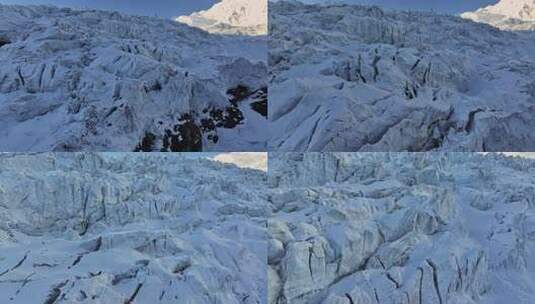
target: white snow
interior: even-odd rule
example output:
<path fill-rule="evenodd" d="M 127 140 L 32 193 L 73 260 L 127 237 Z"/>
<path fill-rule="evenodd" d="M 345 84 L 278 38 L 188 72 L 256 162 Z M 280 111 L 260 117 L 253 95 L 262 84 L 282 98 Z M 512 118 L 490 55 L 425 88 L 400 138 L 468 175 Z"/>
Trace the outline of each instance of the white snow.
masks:
<path fill-rule="evenodd" d="M 505 155 L 516 156 L 528 158 L 535 158 L 535 153 L 531 152 L 512 152 L 506 152 L 504 153 Z"/>
<path fill-rule="evenodd" d="M 267 67 L 266 63 L 267 43 L 265 37 L 233 36 L 213 35 L 171 20 L 130 16 L 105 11 L 64 9 L 42 6 L 18 6 L 0 5 L 0 127 L 0 151 L 132 151 L 141 146 L 146 146 L 141 150 L 206 151 L 266 151 L 267 119 L 250 107 L 267 88 Z M 240 85 L 247 88 L 247 95 L 233 105 L 230 101 L 227 91 Z"/>
<path fill-rule="evenodd" d="M 474 12 L 467 12 L 460 15 L 464 18 L 476 21 L 489 24 L 504 30 L 535 30 L 535 0 L 501 0 L 497 3 L 480 9 Z"/>
<path fill-rule="evenodd" d="M 466 304 L 535 303 L 535 297 L 535 207 L 535 160 L 521 157 L 507 157 L 500 154 L 449 153 L 270 153 L 269 184 L 271 189 L 268 252 L 269 304 L 292 303 L 344 304 L 351 303 L 453 303 Z"/>
<path fill-rule="evenodd" d="M 260 170 L 267 172 L 268 168 L 267 157 L 267 153 L 235 152 L 230 153 L 224 153 L 216 155 L 213 159 L 220 162 L 234 164 L 242 168 L 248 168 Z"/>
<path fill-rule="evenodd" d="M 199 304 L 207 303 L 254 304 L 267 302 L 265 261 L 267 256 L 265 172 L 238 167 L 209 160 L 196 154 L 48 153 L 44 154 L 0 154 L 0 303 L 170 303 Z"/>
<path fill-rule="evenodd" d="M 196 12 L 189 16 L 181 16 L 176 19 L 179 22 L 187 24 L 191 26 L 197 27 L 212 33 L 226 34 L 255 35 L 267 35 L 267 12 L 268 0 L 223 0 L 217 3 L 211 8 L 205 11 Z"/>
<path fill-rule="evenodd" d="M 384 11 L 377 7 L 350 5 L 305 5 L 293 0 L 270 3 L 269 91 L 270 151 L 531 151 L 535 150 L 535 77 L 535 32 L 508 32 L 453 16 L 421 12 Z"/>
<path fill-rule="evenodd" d="M 500 0 L 497 4 L 493 5 L 487 7 L 487 11 L 492 13 L 499 14 L 506 16 L 506 17 L 518 19 L 526 21 L 535 21 L 535 0 Z"/>

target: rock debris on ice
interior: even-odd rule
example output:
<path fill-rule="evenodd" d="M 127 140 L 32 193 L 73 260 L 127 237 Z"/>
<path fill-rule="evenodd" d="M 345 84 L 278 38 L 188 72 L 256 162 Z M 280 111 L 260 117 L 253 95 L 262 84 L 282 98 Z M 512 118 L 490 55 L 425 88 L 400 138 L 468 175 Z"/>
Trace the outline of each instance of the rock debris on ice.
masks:
<path fill-rule="evenodd" d="M 267 45 L 265 37 L 233 36 L 213 35 L 174 21 L 148 17 L 127 16 L 115 12 L 65 9 L 43 6 L 18 6 L 0 5 L 0 126 L 0 151 L 239 151 L 265 151 L 267 138 L 267 68 L 266 61 Z"/>

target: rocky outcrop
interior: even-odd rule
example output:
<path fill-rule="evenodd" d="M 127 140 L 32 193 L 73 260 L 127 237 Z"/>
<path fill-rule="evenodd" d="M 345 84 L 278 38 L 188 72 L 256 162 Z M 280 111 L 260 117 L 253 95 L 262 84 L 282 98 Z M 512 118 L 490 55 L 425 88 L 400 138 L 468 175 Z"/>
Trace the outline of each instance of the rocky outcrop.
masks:
<path fill-rule="evenodd" d="M 265 129 L 267 122 L 260 114 L 250 110 L 249 99 L 234 107 L 225 94 L 228 90 L 239 85 L 247 86 L 253 92 L 267 86 L 267 68 L 265 60 L 266 39 L 247 37 L 228 37 L 210 34 L 173 21 L 146 17 L 136 17 L 103 11 L 63 9 L 41 6 L 16 6 L 0 5 L 0 63 L 2 67 L 0 74 L 0 151 L 133 151 L 142 146 L 147 134 L 153 134 L 155 138 L 151 151 L 190 151 L 265 150 L 266 138 L 258 129 Z M 201 127 L 203 119 L 210 119 L 207 110 L 224 111 L 230 107 L 244 115 L 241 124 L 229 131 L 217 127 L 205 133 Z M 165 146 L 165 136 L 192 137 L 192 141 L 184 144 Z M 187 130 L 180 131 L 184 117 L 189 117 Z"/>

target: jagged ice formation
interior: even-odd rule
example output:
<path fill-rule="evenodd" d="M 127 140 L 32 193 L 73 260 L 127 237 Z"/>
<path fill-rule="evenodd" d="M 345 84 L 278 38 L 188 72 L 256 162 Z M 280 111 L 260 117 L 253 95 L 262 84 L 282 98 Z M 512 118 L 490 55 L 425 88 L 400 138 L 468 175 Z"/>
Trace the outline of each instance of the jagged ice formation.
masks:
<path fill-rule="evenodd" d="M 267 258 L 266 209 L 266 173 L 258 170 L 244 169 L 198 157 L 175 154 L 135 154 L 50 153 L 46 154 L 0 154 L 0 303 L 178 303 L 193 304 L 212 303 L 249 304 L 264 303 L 267 296 L 265 262 Z"/>
<path fill-rule="evenodd" d="M 0 5 L 0 151 L 262 151 L 266 150 L 267 92 L 266 39 L 261 37 L 213 35 L 171 20 L 123 15 L 115 12 L 65 9 L 42 6 L 18 6 Z"/>
<path fill-rule="evenodd" d="M 419 12 L 384 11 L 377 7 L 349 5 L 305 5 L 293 0 L 270 3 L 269 15 L 270 19 L 269 60 L 270 74 L 269 87 L 270 151 L 533 151 L 535 147 L 535 66 L 535 32 L 519 32 L 501 31 L 488 25 L 477 23 L 453 16 Z"/>
<path fill-rule="evenodd" d="M 272 153 L 270 157 L 269 185 L 271 189 L 270 205 L 268 262 L 269 304 L 364 304 L 418 304 L 533 303 L 535 299 L 535 259 L 532 253 L 535 249 L 535 160 L 492 154 L 486 155 L 467 153 L 304 153 Z"/>

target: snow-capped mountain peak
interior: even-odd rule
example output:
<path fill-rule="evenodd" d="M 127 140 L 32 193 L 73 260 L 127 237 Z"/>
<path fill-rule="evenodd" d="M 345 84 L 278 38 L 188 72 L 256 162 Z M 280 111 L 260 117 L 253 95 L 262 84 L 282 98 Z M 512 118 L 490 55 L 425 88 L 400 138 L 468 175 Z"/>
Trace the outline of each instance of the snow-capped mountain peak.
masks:
<path fill-rule="evenodd" d="M 232 34 L 253 35 L 267 35 L 267 1 L 249 0 L 223 0 L 207 10 L 194 13 L 188 16 L 181 16 L 176 19 L 179 22 L 187 24 L 191 26 L 197 27 L 212 33 Z"/>
<path fill-rule="evenodd" d="M 463 18 L 470 19 L 477 22 L 487 23 L 504 30 L 535 30 L 535 0 L 500 0 L 497 4 L 488 6 L 480 9 L 474 12 L 468 12 L 461 15 Z"/>
<path fill-rule="evenodd" d="M 232 153 L 222 153 L 215 156 L 213 160 L 223 163 L 233 164 L 240 168 L 247 168 L 261 170 L 267 172 L 267 153 L 262 153 L 252 152 L 254 153 L 246 152 L 234 152 Z"/>
<path fill-rule="evenodd" d="M 487 11 L 493 13 L 525 21 L 535 21 L 535 0 L 502 0 L 494 5 L 487 7 Z"/>

